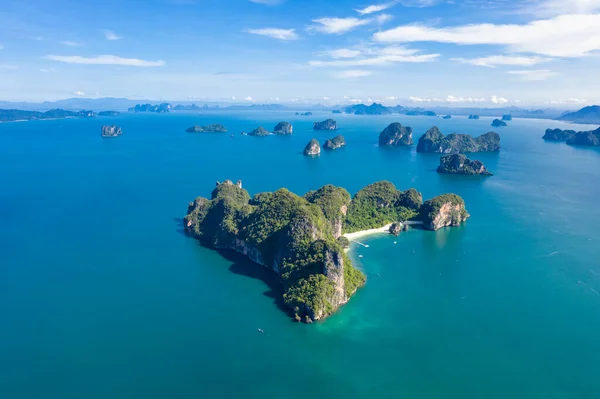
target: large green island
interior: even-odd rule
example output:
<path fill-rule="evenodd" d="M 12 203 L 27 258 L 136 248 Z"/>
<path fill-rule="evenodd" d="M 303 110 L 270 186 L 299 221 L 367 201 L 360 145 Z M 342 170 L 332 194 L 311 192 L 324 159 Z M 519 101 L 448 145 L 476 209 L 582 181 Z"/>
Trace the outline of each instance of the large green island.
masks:
<path fill-rule="evenodd" d="M 442 195 L 423 203 L 422 196 L 415 188 L 400 192 L 392 183 L 384 181 L 372 184 L 362 189 L 352 198 L 344 188 L 326 185 L 301 197 L 283 188 L 273 192 L 260 193 L 251 197 L 239 180 L 236 184 L 228 180 L 217 184 L 209 199 L 200 197 L 190 203 L 184 221 L 186 233 L 200 241 L 203 245 L 220 250 L 233 250 L 246 256 L 253 262 L 273 270 L 280 278 L 283 290 L 283 300 L 297 321 L 311 322 L 325 318 L 347 302 L 366 281 L 365 275 L 353 266 L 344 249 L 348 242 L 342 234 L 383 227 L 394 222 L 411 219 L 421 221 L 426 229 L 435 230 L 447 226 L 457 226 L 469 217 L 463 199 L 453 194 Z"/>

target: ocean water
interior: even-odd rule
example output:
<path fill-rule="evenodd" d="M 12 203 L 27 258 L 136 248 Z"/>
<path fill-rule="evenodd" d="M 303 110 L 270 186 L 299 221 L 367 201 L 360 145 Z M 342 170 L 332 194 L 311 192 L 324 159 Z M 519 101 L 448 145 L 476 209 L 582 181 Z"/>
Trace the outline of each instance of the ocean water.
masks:
<path fill-rule="evenodd" d="M 376 146 L 378 133 L 393 120 L 413 127 L 415 139 L 436 123 L 444 133 L 460 132 L 478 135 L 491 130 L 491 117 L 472 122 L 461 116 L 449 120 L 427 117 L 334 115 L 349 146 L 314 159 L 301 156 L 302 148 L 313 137 L 323 141 L 334 133 L 311 131 L 312 122 L 332 116 L 323 112 L 301 118 L 290 112 L 219 112 L 209 113 L 137 114 L 114 117 L 0 124 L 0 398 L 267 398 L 597 398 L 600 394 L 600 266 L 600 151 L 541 141 L 545 128 L 568 126 L 560 122 L 517 119 L 497 130 L 503 139 L 501 153 L 476 155 L 496 176 L 487 178 L 440 175 L 435 172 L 440 156 L 416 153 L 415 148 L 382 149 Z M 284 187 L 301 194 L 331 182 L 353 192 L 370 183 L 386 178 L 402 189 L 416 187 L 427 198 L 450 191 L 463 196 L 473 217 L 462 227 L 432 232 L 412 230 L 396 238 L 385 236 L 364 238 L 369 247 L 353 246 L 350 256 L 369 278 L 365 287 L 333 317 L 312 325 L 296 324 L 279 308 L 277 283 L 269 272 L 236 256 L 219 254 L 184 236 L 181 225 L 189 200 L 210 194 L 216 180 L 241 179 L 251 194 Z M 238 135 L 260 125 L 270 129 L 281 119 L 294 123 L 294 136 L 258 138 Z M 225 134 L 187 134 L 184 129 L 195 124 L 223 123 L 235 137 Z M 101 124 L 119 123 L 125 134 L 117 139 L 100 139 Z"/>

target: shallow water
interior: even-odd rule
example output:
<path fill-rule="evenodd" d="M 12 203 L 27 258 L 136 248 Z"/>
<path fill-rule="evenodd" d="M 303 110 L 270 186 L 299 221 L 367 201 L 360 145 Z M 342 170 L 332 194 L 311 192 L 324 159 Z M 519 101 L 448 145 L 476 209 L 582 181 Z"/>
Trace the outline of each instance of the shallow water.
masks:
<path fill-rule="evenodd" d="M 600 234 L 596 227 L 600 221 L 600 151 L 541 141 L 545 128 L 569 126 L 557 121 L 515 119 L 499 131 L 503 141 L 499 154 L 476 154 L 496 176 L 486 178 L 440 175 L 434 172 L 440 156 L 416 153 L 414 148 L 385 149 L 376 147 L 378 133 L 393 120 L 414 127 L 415 140 L 435 123 L 444 133 L 461 132 L 478 135 L 491 130 L 491 117 L 472 122 L 461 116 L 449 120 L 427 117 L 334 115 L 349 146 L 313 159 L 301 156 L 302 147 L 313 137 L 322 141 L 336 134 L 312 131 L 312 122 L 331 116 L 325 112 L 302 118 L 290 112 L 221 112 L 211 113 L 138 114 L 115 117 L 0 124 L 0 321 L 0 398 L 306 397 L 531 398 L 593 398 L 600 392 Z M 240 258 L 205 249 L 182 234 L 180 221 L 191 199 L 210 194 L 216 180 L 242 179 L 250 194 L 285 187 L 300 194 L 330 182 L 354 192 L 373 181 L 388 179 L 402 189 L 416 187 L 426 198 L 452 191 L 464 197 L 472 217 L 463 227 L 432 232 L 412 230 L 396 238 L 385 236 L 365 238 L 370 248 L 353 247 L 352 258 L 366 273 L 369 281 L 345 307 L 324 322 L 311 325 L 295 324 L 277 306 L 277 285 L 267 271 Z M 238 135 L 260 125 L 270 130 L 282 119 L 294 123 L 294 136 L 258 138 Z M 184 133 L 193 124 L 222 123 L 236 135 Z M 124 135 L 116 139 L 100 139 L 100 125 L 110 123 L 122 125 Z"/>

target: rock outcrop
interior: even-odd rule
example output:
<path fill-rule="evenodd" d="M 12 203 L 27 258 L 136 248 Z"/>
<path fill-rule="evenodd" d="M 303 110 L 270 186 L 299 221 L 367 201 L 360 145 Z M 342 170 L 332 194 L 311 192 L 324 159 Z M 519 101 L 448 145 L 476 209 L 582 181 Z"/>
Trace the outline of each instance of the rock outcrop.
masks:
<path fill-rule="evenodd" d="M 313 127 L 314 130 L 326 130 L 330 131 L 337 130 L 337 124 L 335 120 L 331 119 L 327 119 L 327 120 L 320 122 L 314 122 Z"/>
<path fill-rule="evenodd" d="M 120 115 L 120 112 L 116 111 L 101 111 L 96 115 L 101 116 L 116 116 Z"/>
<path fill-rule="evenodd" d="M 461 154 L 449 154 L 441 157 L 439 166 L 437 169 L 437 173 L 470 175 L 478 175 L 491 176 L 493 173 L 488 172 L 483 163 L 477 160 L 472 160 Z"/>
<path fill-rule="evenodd" d="M 600 146 L 600 128 L 593 131 L 582 131 L 578 132 L 571 130 L 551 129 L 547 129 L 543 138 L 544 140 L 553 141 L 563 141 L 570 145 L 581 146 Z"/>
<path fill-rule="evenodd" d="M 469 135 L 453 133 L 445 137 L 438 128 L 435 126 L 430 129 L 419 139 L 417 147 L 417 152 L 426 153 L 444 153 L 442 154 L 455 153 L 484 152 L 492 152 L 499 151 L 500 147 L 500 136 L 496 133 L 490 132 L 476 138 Z"/>
<path fill-rule="evenodd" d="M 512 116 L 508 114 L 502 116 L 502 121 L 512 121 Z"/>
<path fill-rule="evenodd" d="M 403 231 L 405 231 L 408 226 L 400 222 L 396 222 L 391 225 L 389 230 L 390 234 L 397 236 Z"/>
<path fill-rule="evenodd" d="M 197 133 L 208 132 L 215 133 L 213 132 L 219 133 L 223 133 L 227 132 L 227 130 L 223 125 L 219 124 L 210 124 L 212 125 L 207 125 L 203 126 L 195 125 L 187 129 L 186 128 L 186 132 L 191 133 Z"/>
<path fill-rule="evenodd" d="M 107 138 L 117 137 L 123 134 L 122 133 L 121 127 L 114 125 L 103 125 L 101 131 L 101 136 Z"/>
<path fill-rule="evenodd" d="M 338 135 L 332 139 L 329 139 L 324 143 L 323 148 L 327 150 L 334 150 L 342 147 L 346 145 L 345 139 L 342 135 Z"/>
<path fill-rule="evenodd" d="M 298 112 L 295 113 L 296 116 L 311 116 L 313 115 L 312 112 L 309 111 L 309 112 L 300 113 Z"/>
<path fill-rule="evenodd" d="M 379 135 L 379 146 L 407 146 L 413 144 L 412 131 L 412 127 L 404 127 L 399 123 L 395 122 L 386 127 Z"/>
<path fill-rule="evenodd" d="M 453 117 L 450 115 L 447 115 L 443 116 L 443 119 L 450 119 Z"/>
<path fill-rule="evenodd" d="M 273 131 L 274 134 L 279 135 L 291 135 L 293 132 L 293 126 L 288 122 L 279 122 L 275 127 Z"/>
<path fill-rule="evenodd" d="M 257 128 L 248 133 L 249 136 L 255 136 L 259 137 L 266 136 L 270 135 L 272 133 L 269 132 L 261 126 Z"/>
<path fill-rule="evenodd" d="M 460 196 L 453 194 L 444 194 L 427 201 L 421 206 L 420 216 L 424 224 L 424 227 L 430 230 L 437 230 L 444 227 L 457 226 L 466 221 L 470 216 L 466 210 L 464 201 Z"/>
<path fill-rule="evenodd" d="M 494 119 L 491 125 L 491 126 L 496 127 L 503 127 L 507 126 L 507 123 L 502 120 L 498 119 Z"/>
<path fill-rule="evenodd" d="M 320 155 L 321 149 L 319 142 L 315 139 L 312 139 L 306 146 L 303 152 L 304 156 L 313 156 Z"/>
<path fill-rule="evenodd" d="M 138 104 L 128 109 L 129 112 L 149 112 L 162 113 L 166 113 L 170 112 L 171 108 L 171 104 L 167 103 L 162 103 L 157 105 L 145 104 Z"/>
<path fill-rule="evenodd" d="M 469 115 L 468 119 L 475 120 L 476 120 L 480 119 L 479 115 Z"/>

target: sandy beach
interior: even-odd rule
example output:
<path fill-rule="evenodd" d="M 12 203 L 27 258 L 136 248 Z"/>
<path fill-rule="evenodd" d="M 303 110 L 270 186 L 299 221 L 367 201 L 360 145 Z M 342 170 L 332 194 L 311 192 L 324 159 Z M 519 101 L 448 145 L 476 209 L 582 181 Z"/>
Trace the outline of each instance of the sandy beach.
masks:
<path fill-rule="evenodd" d="M 388 233 L 390 228 L 392 224 L 388 224 L 380 228 L 374 229 L 365 230 L 352 233 L 349 233 L 342 235 L 351 241 L 359 238 L 371 235 L 376 234 Z"/>

